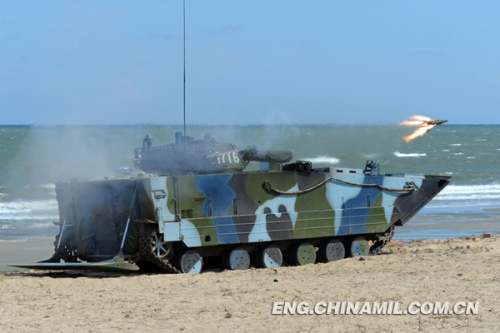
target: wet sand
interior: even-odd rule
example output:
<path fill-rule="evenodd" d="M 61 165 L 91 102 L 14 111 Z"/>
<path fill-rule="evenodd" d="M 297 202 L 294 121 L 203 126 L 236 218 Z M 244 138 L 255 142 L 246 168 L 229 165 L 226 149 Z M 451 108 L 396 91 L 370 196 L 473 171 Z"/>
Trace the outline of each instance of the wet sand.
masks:
<path fill-rule="evenodd" d="M 132 331 L 165 331 L 306 332 L 365 332 L 432 331 L 498 332 L 500 305 L 497 295 L 500 290 L 500 237 L 494 235 L 490 238 L 474 238 L 404 242 L 394 241 L 386 247 L 382 255 L 364 258 L 351 258 L 330 263 L 272 269 L 254 269 L 243 271 L 208 272 L 195 275 L 72 273 L 32 271 L 6 272 L 0 273 L 0 332 Z M 392 301 L 400 303 L 400 308 L 404 308 L 412 302 L 479 302 L 479 314 L 472 315 L 271 315 L 271 308 L 274 301 L 306 301 L 312 306 L 318 302 L 377 302 Z M 38 239 L 31 245 L 47 241 Z M 48 257 L 39 253 L 40 260 Z M 20 247 L 27 251 L 30 246 Z"/>
<path fill-rule="evenodd" d="M 54 253 L 54 237 L 45 237 L 43 238 L 34 238 L 26 240 L 0 240 L 0 272 L 20 270 L 19 268 L 8 267 L 9 264 L 28 264 L 47 259 Z"/>
<path fill-rule="evenodd" d="M 500 234 L 500 208 L 495 206 L 489 207 L 464 207 L 459 210 L 455 208 L 445 211 L 441 208 L 431 209 L 425 208 L 402 227 L 397 227 L 394 239 L 406 241 L 422 239 L 439 239 L 456 238 L 466 236 L 483 234 L 485 232 Z"/>

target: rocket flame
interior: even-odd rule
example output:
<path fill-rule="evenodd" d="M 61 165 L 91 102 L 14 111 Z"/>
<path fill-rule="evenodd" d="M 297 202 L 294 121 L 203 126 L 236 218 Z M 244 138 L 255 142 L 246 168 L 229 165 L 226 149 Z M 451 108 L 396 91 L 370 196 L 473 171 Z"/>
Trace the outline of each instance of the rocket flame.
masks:
<path fill-rule="evenodd" d="M 409 118 L 413 120 L 406 120 L 399 124 L 401 125 L 410 126 L 420 126 L 419 128 L 415 130 L 412 134 L 403 138 L 406 142 L 408 142 L 420 136 L 423 136 L 425 133 L 437 125 L 433 124 L 428 124 L 434 120 L 428 117 L 419 115 L 416 115 Z"/>

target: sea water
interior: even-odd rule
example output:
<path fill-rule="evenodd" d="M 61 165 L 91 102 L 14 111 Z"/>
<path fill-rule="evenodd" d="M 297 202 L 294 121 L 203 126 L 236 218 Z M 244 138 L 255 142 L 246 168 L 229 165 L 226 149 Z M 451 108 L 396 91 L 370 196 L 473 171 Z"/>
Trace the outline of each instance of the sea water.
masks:
<path fill-rule="evenodd" d="M 255 145 L 259 149 L 294 150 L 294 159 L 309 160 L 316 167 L 332 165 L 340 167 L 363 169 L 367 160 L 379 161 L 381 173 L 406 173 L 450 175 L 453 182 L 404 226 L 396 229 L 395 239 L 445 238 L 500 231 L 500 178 L 498 173 L 500 158 L 500 125 L 445 125 L 436 127 L 423 136 L 407 143 L 402 139 L 415 129 L 398 126 L 345 126 L 325 125 L 314 126 L 188 126 L 187 135 L 201 139 L 205 133 L 211 133 L 217 141 L 232 143 L 241 148 Z M 0 240 L 25 239 L 36 237 L 54 237 L 59 229 L 52 223 L 59 220 L 55 192 L 55 182 L 76 179 L 101 179 L 114 176 L 114 168 L 122 166 L 133 167 L 133 148 L 141 147 L 144 135 L 149 134 L 153 137 L 153 145 L 164 145 L 174 141 L 174 132 L 184 130 L 181 126 L 136 125 L 132 126 L 0 126 Z M 249 169 L 258 167 L 250 164 Z"/>

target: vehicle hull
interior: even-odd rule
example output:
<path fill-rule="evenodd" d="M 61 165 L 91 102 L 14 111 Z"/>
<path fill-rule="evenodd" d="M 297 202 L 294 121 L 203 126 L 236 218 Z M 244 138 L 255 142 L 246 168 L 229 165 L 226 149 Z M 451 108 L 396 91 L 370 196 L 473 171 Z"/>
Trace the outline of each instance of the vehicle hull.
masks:
<path fill-rule="evenodd" d="M 335 239 L 346 244 L 357 236 L 363 236 L 366 240 L 376 242 L 394 231 L 394 226 L 402 226 L 450 182 L 450 177 L 402 174 L 382 175 L 360 169 L 320 168 L 304 172 L 292 171 L 265 171 L 191 175 L 168 175 L 96 181 L 57 183 L 56 188 L 60 219 L 60 232 L 55 241 L 56 250 L 49 264 L 26 266 L 22 267 L 41 268 L 50 264 L 50 269 L 82 269 L 86 262 L 90 268 L 106 269 L 106 261 L 110 262 L 109 269 L 120 269 L 120 265 L 113 265 L 113 259 L 122 253 L 132 265 L 148 258 L 143 251 L 157 251 L 156 255 L 173 262 L 189 249 L 201 257 L 217 257 L 236 247 L 241 247 L 249 253 L 256 253 L 265 246 L 273 244 L 285 252 L 292 246 L 304 241 L 316 246 L 327 240 Z M 153 230 L 155 243 L 149 248 L 151 240 L 143 241 L 144 232 Z"/>

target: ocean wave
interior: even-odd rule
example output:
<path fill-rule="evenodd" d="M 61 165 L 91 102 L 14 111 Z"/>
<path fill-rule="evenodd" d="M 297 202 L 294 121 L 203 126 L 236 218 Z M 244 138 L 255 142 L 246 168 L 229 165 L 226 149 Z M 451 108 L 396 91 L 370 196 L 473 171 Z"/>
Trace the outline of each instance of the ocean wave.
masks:
<path fill-rule="evenodd" d="M 46 184 L 26 184 L 22 187 L 25 189 L 29 189 L 33 188 L 38 189 L 44 189 L 52 191 L 56 190 L 55 189 L 55 184 L 53 183 L 48 183 Z"/>
<path fill-rule="evenodd" d="M 452 185 L 448 186 L 440 193 L 432 200 L 443 201 L 452 201 L 475 200 L 485 200 L 500 199 L 500 184 L 492 184 L 488 185 Z"/>
<path fill-rule="evenodd" d="M 59 220 L 59 216 L 56 214 L 38 215 L 16 214 L 0 214 L 0 222 L 5 221 L 54 221 Z"/>
<path fill-rule="evenodd" d="M 47 212 L 57 212 L 58 206 L 56 200 L 41 200 L 25 201 L 19 200 L 21 201 L 16 201 L 0 202 L 0 218 L 4 220 L 6 216 L 20 216 L 24 215 L 33 218 L 40 215 L 45 216 Z"/>
<path fill-rule="evenodd" d="M 489 200 L 500 199 L 500 194 L 489 194 L 491 195 L 483 194 L 473 194 L 469 195 L 458 195 L 451 198 L 447 198 L 442 196 L 437 196 L 432 200 L 441 201 L 445 200 L 450 201 L 472 201 L 485 200 Z"/>
<path fill-rule="evenodd" d="M 55 191 L 55 184 L 53 183 L 48 183 L 46 184 L 42 184 L 36 185 L 37 188 L 46 189 L 51 191 Z"/>
<path fill-rule="evenodd" d="M 323 164 L 337 164 L 341 161 L 340 160 L 334 157 L 324 156 L 317 156 L 319 157 L 311 158 L 305 158 L 302 160 L 309 161 L 312 163 Z"/>
<path fill-rule="evenodd" d="M 402 153 L 398 151 L 397 151 L 393 153 L 396 157 L 424 157 L 428 155 L 425 153 Z"/>

